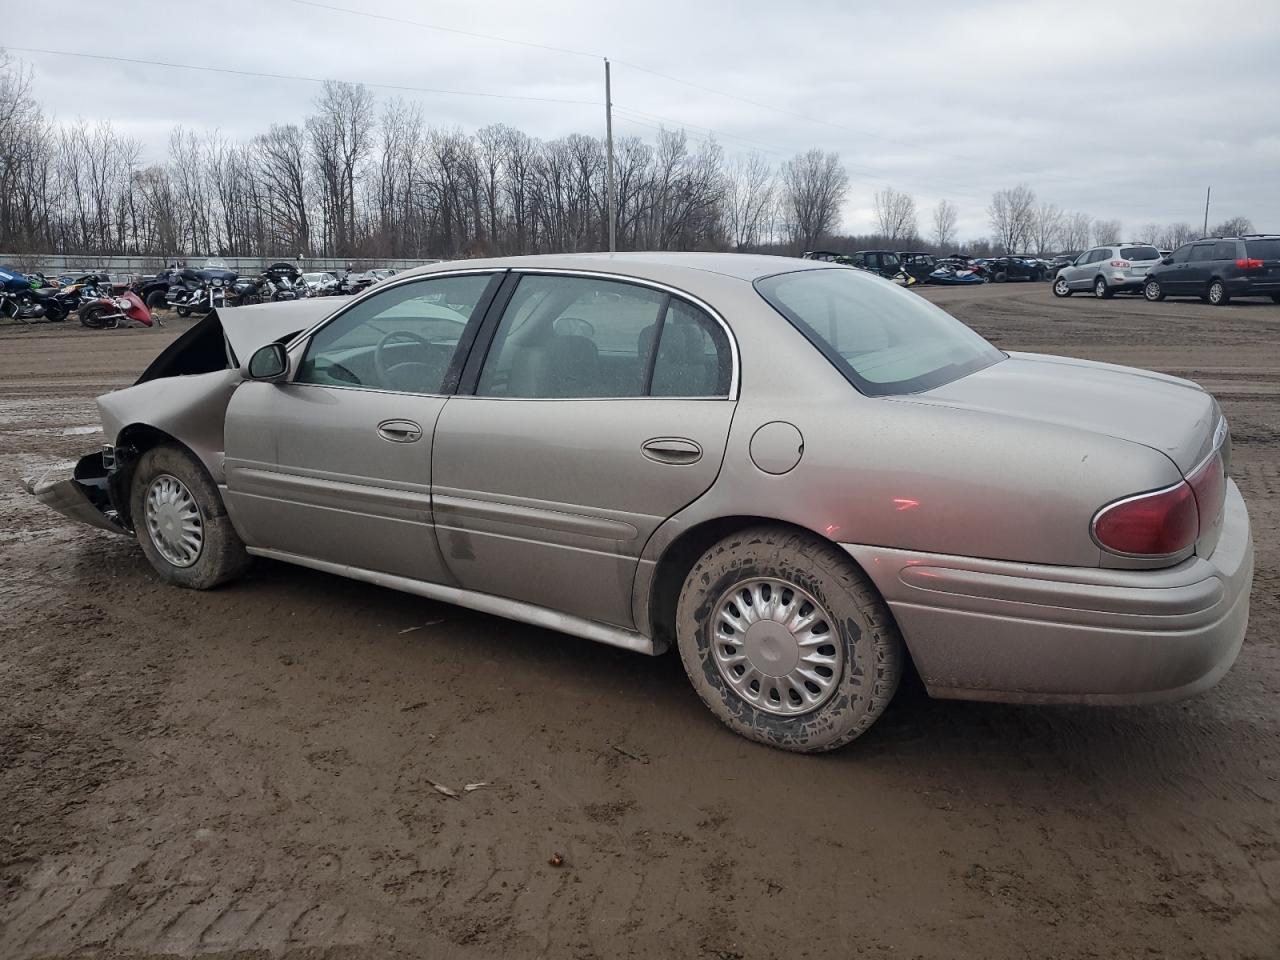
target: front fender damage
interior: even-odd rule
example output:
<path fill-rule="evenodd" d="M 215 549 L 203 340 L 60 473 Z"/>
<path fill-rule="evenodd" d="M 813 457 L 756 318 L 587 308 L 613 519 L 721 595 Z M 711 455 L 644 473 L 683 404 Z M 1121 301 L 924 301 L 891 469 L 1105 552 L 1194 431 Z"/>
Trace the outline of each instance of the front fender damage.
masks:
<path fill-rule="evenodd" d="M 112 505 L 108 487 L 108 471 L 101 451 L 82 457 L 68 477 L 64 471 L 50 472 L 39 478 L 24 478 L 21 482 L 27 491 L 48 507 L 68 518 L 111 532 L 128 536 L 131 532 L 122 521 L 119 513 Z"/>

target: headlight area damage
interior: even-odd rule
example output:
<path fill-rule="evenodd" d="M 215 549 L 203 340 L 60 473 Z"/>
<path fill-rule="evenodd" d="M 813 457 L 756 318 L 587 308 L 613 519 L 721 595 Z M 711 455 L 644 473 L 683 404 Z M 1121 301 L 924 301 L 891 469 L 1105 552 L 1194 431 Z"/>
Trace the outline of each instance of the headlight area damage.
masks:
<path fill-rule="evenodd" d="M 107 444 L 101 450 L 82 457 L 69 475 L 64 469 L 21 481 L 24 487 L 41 502 L 64 516 L 111 532 L 130 535 L 134 527 L 129 512 L 129 494 L 135 462 L 142 452 L 159 442 L 178 441 L 197 456 L 216 483 L 222 483 L 223 426 L 228 399 L 242 380 L 241 362 L 260 346 L 273 341 L 286 342 L 334 310 L 332 304 L 310 300 L 223 309 L 209 313 L 160 353 L 131 387 L 105 394 L 97 400 Z"/>

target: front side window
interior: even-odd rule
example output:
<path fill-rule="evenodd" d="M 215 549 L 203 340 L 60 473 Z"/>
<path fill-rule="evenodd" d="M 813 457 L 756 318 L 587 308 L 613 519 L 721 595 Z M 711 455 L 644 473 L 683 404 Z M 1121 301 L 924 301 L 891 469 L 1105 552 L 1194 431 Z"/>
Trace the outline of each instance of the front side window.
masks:
<path fill-rule="evenodd" d="M 699 309 L 657 290 L 621 281 L 581 277 L 529 275 L 522 277 L 502 317 L 480 374 L 477 392 L 479 396 L 542 399 L 621 398 L 650 396 L 707 397 L 727 395 L 732 360 L 725 332 Z"/>
<path fill-rule="evenodd" d="M 1172 262 L 1177 263 L 1183 263 L 1189 261 L 1193 247 L 1192 245 L 1184 245 L 1176 250 L 1171 257 Z"/>
<path fill-rule="evenodd" d="M 1197 244 L 1193 249 L 1191 253 L 1190 260 L 1193 262 L 1212 261 L 1215 245 L 1213 244 Z"/>
<path fill-rule="evenodd" d="M 852 271 L 810 269 L 758 279 L 754 285 L 763 298 L 799 330 L 862 393 L 874 396 L 907 394 L 932 389 L 998 362 L 1005 355 L 949 314 L 920 297 L 894 285 L 877 282 Z"/>
<path fill-rule="evenodd" d="M 494 274 L 471 274 L 418 281 L 396 286 L 361 301 L 315 333 L 310 342 L 294 382 L 429 394 L 447 393 L 447 376 L 472 316 L 491 282 L 497 282 Z"/>

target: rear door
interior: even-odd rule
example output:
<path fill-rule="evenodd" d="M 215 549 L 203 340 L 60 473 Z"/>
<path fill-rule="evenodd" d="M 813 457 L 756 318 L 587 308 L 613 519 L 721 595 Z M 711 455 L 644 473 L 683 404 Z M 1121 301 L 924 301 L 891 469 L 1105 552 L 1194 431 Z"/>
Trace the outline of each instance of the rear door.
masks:
<path fill-rule="evenodd" d="M 719 473 L 738 389 L 735 347 L 724 323 L 680 293 L 644 283 L 582 273 L 513 273 L 498 300 L 510 299 L 487 320 L 458 394 L 447 402 L 437 425 L 433 460 L 435 518 L 445 564 L 461 586 L 624 627 L 633 627 L 632 587 L 642 547 L 659 524 L 707 491 Z"/>
<path fill-rule="evenodd" d="M 225 421 L 226 508 L 249 547 L 421 580 L 449 582 L 431 523 L 431 446 L 436 421 L 460 375 L 460 366 L 501 277 L 491 272 L 470 272 L 455 276 L 425 278 L 388 286 L 335 316 L 291 351 L 292 376 L 286 383 L 244 381 L 231 397 Z"/>

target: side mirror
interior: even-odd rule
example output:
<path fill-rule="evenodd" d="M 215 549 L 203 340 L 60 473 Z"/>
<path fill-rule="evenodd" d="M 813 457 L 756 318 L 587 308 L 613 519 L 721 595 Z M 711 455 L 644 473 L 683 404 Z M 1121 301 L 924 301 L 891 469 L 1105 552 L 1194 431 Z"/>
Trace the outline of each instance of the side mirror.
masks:
<path fill-rule="evenodd" d="M 277 381 L 283 378 L 288 372 L 288 355 L 283 344 L 277 343 L 271 343 L 257 349 L 250 358 L 247 369 L 247 374 L 250 379 L 261 381 Z"/>
<path fill-rule="evenodd" d="M 1170 255 L 1169 257 L 1164 257 L 1160 259 L 1161 264 L 1166 265 L 1170 265 L 1173 263 L 1173 259 Z"/>

